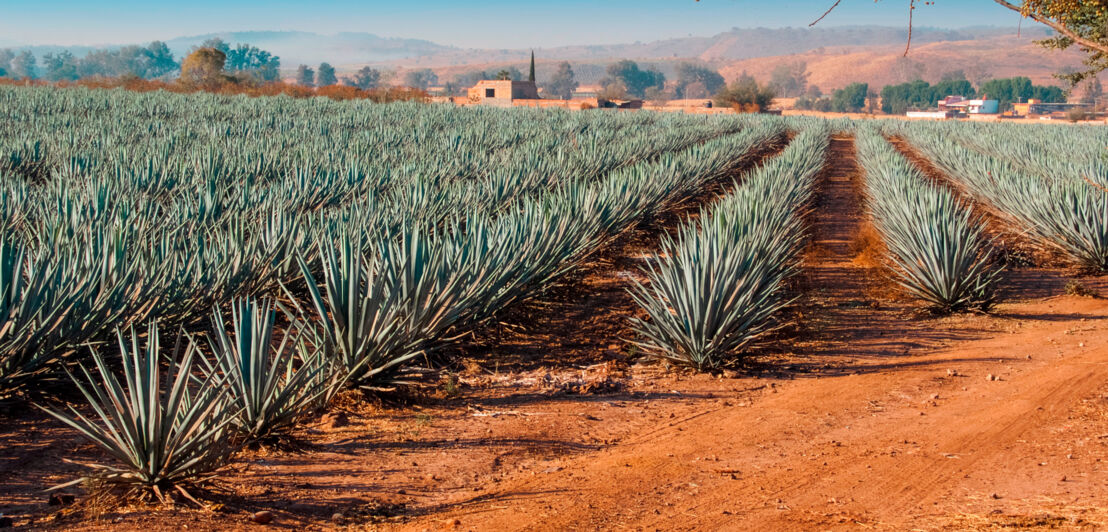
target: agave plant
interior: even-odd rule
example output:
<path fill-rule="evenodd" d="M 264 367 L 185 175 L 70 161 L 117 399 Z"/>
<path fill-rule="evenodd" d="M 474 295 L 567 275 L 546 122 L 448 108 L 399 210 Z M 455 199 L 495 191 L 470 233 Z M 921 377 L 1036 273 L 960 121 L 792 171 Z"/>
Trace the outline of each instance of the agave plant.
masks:
<path fill-rule="evenodd" d="M 791 272 L 769 247 L 777 246 L 776 254 L 785 253 L 792 244 L 787 238 L 773 243 L 773 235 L 764 228 L 736 226 L 718 223 L 721 217 L 712 217 L 699 227 L 690 226 L 681 231 L 679 244 L 665 237 L 662 246 L 663 256 L 655 256 L 646 268 L 650 282 L 648 287 L 635 281 L 632 296 L 650 317 L 649 321 L 632 319 L 633 327 L 648 341 L 636 343 L 657 357 L 678 365 L 688 365 L 700 370 L 713 369 L 729 361 L 731 354 L 742 349 L 772 329 L 772 316 L 787 303 L 780 290 L 780 283 Z M 759 236 L 741 234 L 752 230 L 762 232 Z"/>
<path fill-rule="evenodd" d="M 381 275 L 376 266 L 362 255 L 359 245 L 351 238 L 343 238 L 337 248 L 325 245 L 319 247 L 324 281 L 322 292 L 306 261 L 298 257 L 300 267 L 307 284 L 312 305 L 316 313 L 319 341 L 342 381 L 356 387 L 378 388 L 389 383 L 392 376 L 407 362 L 420 354 L 405 324 L 405 318 L 398 294 L 390 280 Z"/>
<path fill-rule="evenodd" d="M 1102 159 L 1103 143 L 1090 131 L 1077 130 L 1063 134 L 1040 128 L 1032 135 L 1025 129 L 1003 131 L 1000 127 L 976 131 L 983 138 L 970 138 L 962 131 L 947 131 L 948 126 L 934 125 L 899 130 L 918 149 L 949 176 L 953 182 L 976 200 L 993 208 L 995 213 L 1031 237 L 1036 244 L 1059 251 L 1080 267 L 1099 272 L 1108 272 L 1108 193 L 1104 190 L 1107 173 Z M 1040 135 L 1051 140 L 1049 145 L 1032 139 Z"/>
<path fill-rule="evenodd" d="M 280 337 L 279 344 L 275 339 L 276 308 L 267 300 L 240 299 L 233 302 L 231 316 L 233 335 L 227 332 L 222 314 L 217 307 L 213 312 L 212 323 L 213 331 L 208 344 L 216 362 L 208 368 L 208 374 L 218 372 L 229 388 L 229 399 L 239 409 L 234 423 L 248 441 L 255 442 L 284 434 L 308 410 L 327 397 L 334 384 L 328 367 L 317 354 L 320 348 L 308 345 L 299 338 L 300 322 L 294 322 Z"/>
<path fill-rule="evenodd" d="M 139 333 L 132 327 L 130 342 L 125 340 L 122 331 L 117 331 L 123 374 L 122 381 L 113 373 L 107 360 L 97 349 L 90 353 L 100 379 L 81 364 L 77 373 L 68 374 L 96 416 L 88 416 L 72 405 L 67 412 L 50 407 L 39 407 L 85 436 L 114 460 L 115 464 L 86 464 L 93 470 L 92 474 L 53 488 L 58 489 L 93 479 L 145 496 L 149 493 L 164 503 L 173 489 L 196 502 L 186 489 L 188 485 L 206 480 L 227 463 L 232 452 L 238 448 L 231 425 L 237 418 L 239 407 L 227 398 L 227 388 L 222 377 L 212 373 L 197 381 L 194 376 L 200 351 L 192 339 L 179 336 L 172 354 L 163 356 L 156 324 L 152 321 L 147 329 L 145 349 L 138 346 Z"/>
<path fill-rule="evenodd" d="M 18 391 L 34 379 L 49 371 L 63 357 L 65 347 L 59 344 L 56 333 L 72 304 L 58 291 L 64 291 L 59 270 L 54 262 L 38 257 L 31 257 L 24 246 L 0 239 L 0 400 Z"/>
<path fill-rule="evenodd" d="M 676 241 L 663 235 L 661 250 L 644 268 L 650 283 L 645 285 L 635 281 L 630 291 L 635 301 L 647 312 L 648 320 L 632 319 L 632 327 L 645 340 L 633 342 L 657 358 L 707 371 L 732 361 L 737 354 L 775 328 L 774 315 L 789 302 L 782 292 L 782 281 L 794 273 L 795 257 L 805 236 L 799 214 L 808 201 L 814 176 L 823 165 L 829 134 L 820 126 L 800 133 L 786 150 L 747 177 L 744 184 L 709 208 L 702 209 L 697 221 L 689 221 L 679 230 Z"/>
<path fill-rule="evenodd" d="M 860 132 L 857 143 L 859 158 L 866 171 L 866 188 L 874 224 L 884 240 L 897 282 L 911 294 L 926 302 L 932 310 L 943 313 L 964 310 L 986 310 L 995 303 L 997 283 L 1001 270 L 994 265 L 990 257 L 989 243 L 984 235 L 984 220 L 971 206 L 958 201 L 951 191 L 929 182 L 915 166 L 900 154 L 874 130 Z"/>

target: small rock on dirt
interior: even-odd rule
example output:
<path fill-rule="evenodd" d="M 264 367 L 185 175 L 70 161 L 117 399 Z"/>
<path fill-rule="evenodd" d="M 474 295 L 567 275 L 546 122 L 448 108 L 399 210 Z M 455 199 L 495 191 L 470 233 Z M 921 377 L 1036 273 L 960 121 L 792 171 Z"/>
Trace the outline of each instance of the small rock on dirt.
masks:
<path fill-rule="evenodd" d="M 460 519 L 453 518 L 455 519 L 448 519 L 443 522 L 443 527 L 446 529 L 455 529 L 461 525 Z"/>
<path fill-rule="evenodd" d="M 258 524 L 268 524 L 273 521 L 274 517 L 273 513 L 269 511 L 258 511 L 251 515 L 250 518 L 251 521 Z"/>
<path fill-rule="evenodd" d="M 341 513 L 334 513 L 331 518 L 331 523 L 338 525 L 342 525 L 346 523 L 346 518 L 344 514 L 340 512 Z"/>
<path fill-rule="evenodd" d="M 986 377 L 986 380 L 989 381 L 998 381 L 999 379 L 996 375 L 990 374 L 989 373 Z"/>

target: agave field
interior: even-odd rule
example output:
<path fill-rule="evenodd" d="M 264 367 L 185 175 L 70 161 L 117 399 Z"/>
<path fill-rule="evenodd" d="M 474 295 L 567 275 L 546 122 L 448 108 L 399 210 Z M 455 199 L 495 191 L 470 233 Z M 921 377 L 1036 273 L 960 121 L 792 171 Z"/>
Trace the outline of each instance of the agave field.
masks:
<path fill-rule="evenodd" d="M 1108 135 L 1095 128 L 1012 125 L 834 121 L 754 115 L 697 115 L 388 104 L 53 88 L 0 87 L 0 391 L 1 417 L 31 416 L 26 406 L 96 447 L 97 459 L 52 489 L 123 494 L 159 503 L 184 502 L 206 509 L 211 501 L 195 491 L 259 448 L 284 449 L 339 401 L 374 400 L 430 386 L 422 376 L 460 361 L 518 310 L 537 308 L 569 287 L 582 308 L 593 304 L 580 281 L 636 241 L 632 266 L 609 275 L 619 316 L 600 307 L 589 311 L 618 332 L 590 340 L 619 348 L 622 364 L 646 365 L 672 375 L 700 374 L 741 380 L 750 365 L 805 349 L 831 318 L 845 331 L 873 328 L 883 304 L 925 327 L 941 319 L 987 320 L 1020 291 L 996 239 L 1001 233 L 1048 254 L 1039 268 L 1092 279 L 1108 270 Z M 861 267 L 842 250 L 829 259 L 812 249 L 849 249 L 833 231 L 859 232 L 872 227 L 877 263 Z M 862 306 L 835 296 L 857 288 L 864 277 L 895 287 Z"/>

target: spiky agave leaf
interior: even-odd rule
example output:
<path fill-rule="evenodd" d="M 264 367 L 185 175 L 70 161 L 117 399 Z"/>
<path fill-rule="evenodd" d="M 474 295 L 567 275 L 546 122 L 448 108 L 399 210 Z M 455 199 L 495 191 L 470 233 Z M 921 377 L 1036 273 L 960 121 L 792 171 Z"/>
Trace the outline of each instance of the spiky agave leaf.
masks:
<path fill-rule="evenodd" d="M 187 485 L 207 479 L 228 462 L 230 456 L 238 447 L 230 431 L 239 408 L 227 399 L 227 387 L 220 376 L 211 373 L 196 383 L 193 375 L 199 350 L 192 339 L 179 336 L 172 355 L 163 357 L 157 326 L 152 320 L 148 327 L 145 349 L 139 346 L 139 332 L 132 327 L 130 342 L 126 341 L 121 330 L 117 331 L 123 374 L 121 380 L 113 373 L 109 363 L 97 349 L 91 352 L 99 380 L 82 364 L 78 372 L 68 374 L 95 415 L 88 416 L 71 404 L 67 412 L 48 406 L 38 407 L 84 435 L 114 460 L 115 464 L 88 464 L 95 471 L 87 476 L 59 486 L 54 489 L 93 479 L 154 495 L 163 501 L 168 490 L 175 489 L 188 497 Z"/>
<path fill-rule="evenodd" d="M 207 368 L 209 373 L 218 372 L 229 388 L 229 399 L 239 409 L 234 423 L 248 441 L 259 441 L 283 434 L 304 414 L 330 392 L 334 384 L 327 366 L 318 364 L 316 353 L 320 348 L 306 345 L 298 334 L 302 325 L 295 321 L 280 336 L 280 342 L 275 345 L 275 330 L 276 310 L 268 300 L 239 299 L 233 302 L 231 316 L 233 335 L 227 331 L 222 314 L 218 308 L 213 309 L 212 323 L 213 331 L 208 344 L 216 362 Z"/>

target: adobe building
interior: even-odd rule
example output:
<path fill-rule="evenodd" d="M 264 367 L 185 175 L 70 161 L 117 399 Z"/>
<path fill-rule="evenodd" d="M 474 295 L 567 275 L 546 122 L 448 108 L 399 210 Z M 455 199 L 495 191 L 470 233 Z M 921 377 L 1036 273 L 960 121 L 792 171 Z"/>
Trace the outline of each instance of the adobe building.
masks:
<path fill-rule="evenodd" d="M 512 106 L 515 100 L 539 100 L 538 90 L 534 81 L 490 80 L 482 80 L 468 90 L 468 103 L 508 107 Z"/>

